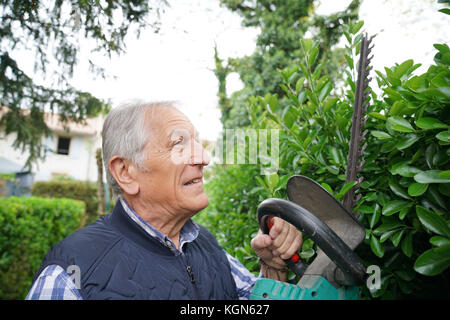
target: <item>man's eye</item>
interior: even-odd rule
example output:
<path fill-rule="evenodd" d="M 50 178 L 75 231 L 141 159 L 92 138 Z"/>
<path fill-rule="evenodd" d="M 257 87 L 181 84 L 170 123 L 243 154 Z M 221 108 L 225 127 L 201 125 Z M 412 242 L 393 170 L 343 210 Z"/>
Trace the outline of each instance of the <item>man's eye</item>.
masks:
<path fill-rule="evenodd" d="M 174 140 L 174 145 L 178 145 L 182 143 L 184 140 L 184 139 L 182 136 L 180 137 L 175 141 Z"/>

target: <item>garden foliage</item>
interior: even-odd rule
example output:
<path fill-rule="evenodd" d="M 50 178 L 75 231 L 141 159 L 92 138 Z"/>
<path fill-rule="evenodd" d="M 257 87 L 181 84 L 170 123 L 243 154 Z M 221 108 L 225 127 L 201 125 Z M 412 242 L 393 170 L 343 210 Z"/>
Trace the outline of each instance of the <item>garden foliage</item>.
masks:
<path fill-rule="evenodd" d="M 323 72 L 330 76 L 332 83 L 341 79 L 341 60 L 343 60 L 343 50 L 335 46 L 342 34 L 343 26 L 348 23 L 357 19 L 360 0 L 349 1 L 348 6 L 343 10 L 326 16 L 322 16 L 315 13 L 317 1 L 309 0 L 263 0 L 255 1 L 233 0 L 220 0 L 222 5 L 242 17 L 242 26 L 255 28 L 259 31 L 256 39 L 256 48 L 251 55 L 239 58 L 230 58 L 224 61 L 219 58 L 220 52 L 215 51 L 215 67 L 214 72 L 219 83 L 218 97 L 222 123 L 226 129 L 249 124 L 246 103 L 247 99 L 251 96 L 263 95 L 268 92 L 279 95 L 279 104 L 286 106 L 280 85 L 283 80 L 277 70 L 295 66 L 304 58 L 299 41 L 309 33 L 317 42 L 320 49 L 318 53 L 317 62 L 327 61 L 323 68 Z M 231 95 L 227 97 L 226 86 L 227 76 L 232 73 L 237 73 L 244 87 Z"/>
<path fill-rule="evenodd" d="M 415 74 L 419 65 L 410 60 L 375 73 L 380 93 L 372 92 L 370 96 L 369 117 L 365 126 L 368 132 L 363 143 L 368 143 L 362 155 L 365 163 L 360 174 L 364 179 L 357 192 L 361 197 L 354 211 L 359 213 L 359 219 L 366 229 L 366 238 L 357 251 L 367 265 L 377 264 L 381 269 L 382 288 L 373 291 L 363 288 L 364 297 L 389 299 L 419 297 L 448 298 L 450 254 L 450 219 L 449 215 L 450 179 L 449 147 L 450 140 L 450 50 L 446 44 L 435 44 L 436 53 L 433 64 L 422 74 Z M 305 58 L 294 68 L 279 70 L 284 82 L 280 87 L 289 101 L 289 105 L 279 104 L 280 96 L 270 93 L 250 98 L 247 102 L 251 128 L 280 128 L 280 168 L 277 174 L 261 177 L 258 166 L 216 166 L 207 187 L 212 204 L 200 217 L 201 221 L 212 229 L 213 233 L 227 235 L 219 238 L 224 247 L 237 255 L 244 264 L 253 271 L 258 270 L 253 262 L 257 259 L 248 248 L 248 239 L 257 232 L 256 209 L 260 201 L 268 197 L 286 197 L 286 181 L 292 174 L 301 174 L 314 179 L 341 201 L 344 195 L 356 182 L 345 185 L 345 174 L 352 117 L 358 56 L 363 22 L 351 23 L 344 32 L 347 41 L 345 59 L 347 64 L 344 88 L 336 88 L 322 71 L 327 61 L 316 64 L 319 49 L 317 43 L 309 39 L 303 39 L 300 44 Z M 307 238 L 303 246 L 303 258 L 313 259 L 315 247 Z"/>
<path fill-rule="evenodd" d="M 66 198 L 80 200 L 85 203 L 86 211 L 85 221 L 83 221 L 83 226 L 93 222 L 98 219 L 98 204 L 99 202 L 97 192 L 97 187 L 95 183 L 71 180 L 51 180 L 49 181 L 39 181 L 33 184 L 32 189 L 32 195 L 40 197 L 55 198 Z"/>
<path fill-rule="evenodd" d="M 69 199 L 51 199 L 35 197 L 10 197 L 0 199 L 0 299 L 24 299 L 31 287 L 34 274 L 38 269 L 45 255 L 52 246 L 79 228 L 83 219 L 85 207 L 83 202 Z"/>

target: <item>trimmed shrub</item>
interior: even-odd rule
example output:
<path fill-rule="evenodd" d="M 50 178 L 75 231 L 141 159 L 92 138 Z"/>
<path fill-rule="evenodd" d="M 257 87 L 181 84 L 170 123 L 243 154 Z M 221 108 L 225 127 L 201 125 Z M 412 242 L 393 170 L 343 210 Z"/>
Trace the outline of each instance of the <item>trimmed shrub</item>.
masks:
<path fill-rule="evenodd" d="M 95 183 L 82 181 L 60 180 L 53 180 L 49 181 L 40 181 L 33 184 L 32 191 L 33 196 L 52 198 L 66 198 L 84 201 L 86 208 L 86 216 L 83 225 L 86 225 L 93 222 L 98 219 L 98 204 L 99 202 L 97 194 L 97 188 Z"/>
<path fill-rule="evenodd" d="M 0 198 L 0 299 L 24 299 L 31 287 L 33 277 L 44 257 L 51 247 L 80 227 L 84 216 L 85 206 L 83 202 L 70 199 L 51 199 L 35 197 L 11 197 L 9 198 Z"/>
<path fill-rule="evenodd" d="M 356 251 L 367 265 L 378 265 L 381 270 L 381 288 L 370 290 L 363 285 L 362 298 L 396 299 L 431 298 L 448 299 L 450 283 L 450 217 L 449 213 L 450 183 L 450 70 L 450 48 L 445 44 L 435 44 L 434 64 L 421 74 L 414 73 L 420 65 L 408 60 L 385 69 L 386 73 L 376 72 L 380 94 L 371 93 L 367 122 L 364 127 L 369 132 L 363 142 L 368 144 L 363 154 L 364 163 L 360 176 L 364 178 L 357 191 L 361 197 L 353 211 L 360 213 L 359 218 L 366 230 L 366 238 Z M 210 196 L 212 209 L 224 211 L 225 217 L 214 213 L 200 216 L 204 224 L 211 227 L 210 231 L 217 236 L 221 234 L 223 226 L 231 227 L 230 233 L 241 233 L 246 240 L 255 230 L 235 227 L 235 221 L 241 222 L 251 213 L 256 220 L 256 209 L 260 200 L 256 196 L 286 198 L 286 178 L 293 174 L 302 174 L 317 181 L 340 201 L 349 189 L 345 175 L 355 93 L 356 65 L 360 45 L 362 21 L 347 28 L 344 33 L 348 43 L 345 50 L 348 66 L 344 71 L 347 76 L 344 88 L 333 88 L 329 77 L 322 72 L 323 64 L 315 65 L 319 45 L 307 39 L 302 39 L 305 61 L 292 68 L 280 71 L 285 82 L 280 86 L 287 95 L 283 97 L 268 93 L 264 96 L 251 97 L 248 102 L 250 127 L 258 129 L 280 129 L 279 173 L 263 177 L 256 174 L 253 179 L 248 177 L 249 167 L 238 166 L 224 176 L 221 168 L 217 166 L 207 187 L 214 193 Z M 317 247 L 309 248 L 304 245 L 302 250 L 311 256 Z M 286 97 L 290 100 L 287 106 L 280 104 L 281 99 Z M 240 209 L 240 199 L 245 200 L 245 211 Z M 232 245 L 236 236 L 227 236 Z M 247 266 L 246 257 L 237 257 Z M 235 189 L 222 187 L 231 184 Z M 224 179 L 222 184 L 214 179 Z"/>

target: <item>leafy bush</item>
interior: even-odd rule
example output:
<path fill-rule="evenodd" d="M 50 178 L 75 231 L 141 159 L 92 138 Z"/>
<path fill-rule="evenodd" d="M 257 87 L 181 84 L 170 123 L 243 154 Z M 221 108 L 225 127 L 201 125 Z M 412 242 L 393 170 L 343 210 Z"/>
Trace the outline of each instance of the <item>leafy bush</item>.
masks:
<path fill-rule="evenodd" d="M 447 269 L 450 265 L 450 219 L 448 212 L 450 191 L 449 150 L 450 140 L 450 51 L 447 45 L 433 45 L 438 51 L 434 58 L 435 63 L 422 75 L 413 75 L 413 71 L 421 65 L 408 60 L 391 68 L 385 68 L 386 74 L 377 71 L 377 81 L 383 92 L 381 99 L 374 101 L 373 111 L 369 113 L 371 119 L 366 127 L 370 130 L 365 164 L 362 175 L 367 179 L 361 185 L 362 197 L 356 209 L 363 213 L 363 221 L 367 229 L 367 242 L 377 259 L 371 260 L 382 267 L 382 289 L 371 293 L 375 297 L 385 297 L 392 298 L 404 296 L 435 297 L 448 297 L 449 282 Z"/>
<path fill-rule="evenodd" d="M 386 74 L 377 71 L 377 80 L 382 93 L 378 96 L 374 93 L 370 94 L 369 118 L 365 126 L 369 132 L 364 141 L 368 145 L 363 154 L 365 163 L 360 175 L 366 179 L 359 185 L 358 193 L 361 197 L 355 210 L 361 214 L 359 219 L 366 229 L 366 239 L 357 252 L 368 265 L 379 265 L 382 271 L 382 285 L 380 290 L 370 292 L 365 287 L 363 293 L 365 298 L 382 298 L 389 299 L 417 297 L 448 297 L 448 267 L 450 263 L 450 234 L 448 210 L 450 182 L 449 172 L 450 54 L 448 46 L 436 44 L 435 64 L 420 76 L 412 75 L 418 66 L 410 60 L 390 68 L 385 68 Z M 280 128 L 280 170 L 271 176 L 259 177 L 259 171 L 253 170 L 254 178 L 246 176 L 247 167 L 235 168 L 231 179 L 220 174 L 213 175 L 213 179 L 225 179 L 238 188 L 243 183 L 246 190 L 254 190 L 251 203 L 241 189 L 216 188 L 217 195 L 212 196 L 212 201 L 218 197 L 226 210 L 223 216 L 231 219 L 234 215 L 226 216 L 230 212 L 238 212 L 235 199 L 245 198 L 247 211 L 255 218 L 256 209 L 261 197 L 274 196 L 285 197 L 285 178 L 293 174 L 305 175 L 319 182 L 340 201 L 350 185 L 345 185 L 345 174 L 355 91 L 356 70 L 363 22 L 349 25 L 344 33 L 348 42 L 345 59 L 348 64 L 344 89 L 333 88 L 329 78 L 322 73 L 324 63 L 317 65 L 318 45 L 309 39 L 301 40 L 305 58 L 296 68 L 279 71 L 284 80 L 282 88 L 291 103 L 286 106 L 279 104 L 279 96 L 268 93 L 263 97 L 251 97 L 248 104 L 252 128 Z M 314 248 L 307 244 L 307 257 L 311 257 Z M 212 181 L 212 185 L 221 185 Z"/>
<path fill-rule="evenodd" d="M 98 204 L 97 187 L 95 183 L 81 181 L 65 180 L 53 180 L 49 181 L 40 181 L 33 184 L 32 189 L 32 195 L 41 197 L 56 198 L 67 198 L 84 201 L 86 208 L 86 216 L 83 225 L 86 225 L 95 221 L 98 217 Z"/>
<path fill-rule="evenodd" d="M 0 299 L 24 299 L 32 284 L 32 278 L 40 265 L 45 255 L 52 246 L 74 231 L 79 228 L 84 214 L 85 207 L 83 202 L 69 199 L 51 199 L 35 197 L 11 197 L 9 198 L 0 198 Z"/>
<path fill-rule="evenodd" d="M 210 205 L 200 213 L 195 216 L 195 220 L 209 229 L 214 232 L 215 237 L 225 250 L 231 255 L 237 258 L 250 270 L 254 272 L 259 272 L 254 253 L 250 246 L 250 239 L 255 236 L 258 229 L 258 225 L 253 210 L 254 204 L 264 200 L 263 196 L 255 191 L 253 179 L 257 175 L 256 166 L 248 165 L 233 165 L 229 166 L 220 166 L 213 168 L 214 176 L 212 180 L 206 184 L 206 192 L 210 200 Z M 236 191 L 240 192 L 239 196 L 230 199 L 230 195 L 236 195 Z"/>

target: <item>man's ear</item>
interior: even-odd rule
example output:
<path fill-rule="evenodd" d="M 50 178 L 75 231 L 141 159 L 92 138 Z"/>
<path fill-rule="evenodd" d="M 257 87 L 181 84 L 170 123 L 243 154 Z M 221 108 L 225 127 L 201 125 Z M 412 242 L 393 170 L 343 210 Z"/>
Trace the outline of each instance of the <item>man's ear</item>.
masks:
<path fill-rule="evenodd" d="M 135 178 L 136 176 L 136 167 L 132 162 L 117 156 L 113 156 L 108 162 L 108 168 L 111 174 L 125 193 L 131 195 L 136 195 L 139 191 L 139 184 Z"/>

